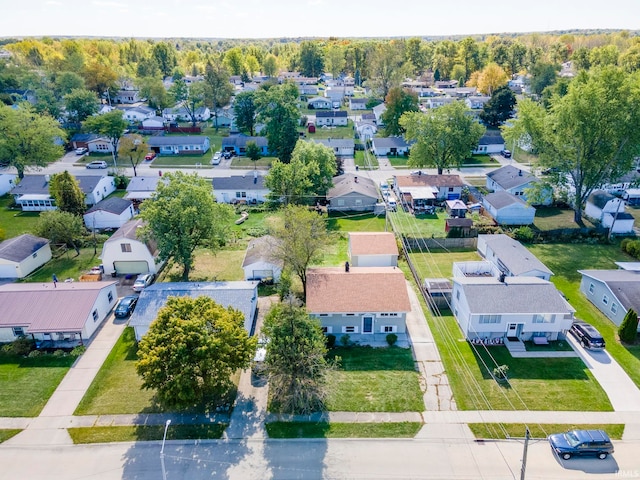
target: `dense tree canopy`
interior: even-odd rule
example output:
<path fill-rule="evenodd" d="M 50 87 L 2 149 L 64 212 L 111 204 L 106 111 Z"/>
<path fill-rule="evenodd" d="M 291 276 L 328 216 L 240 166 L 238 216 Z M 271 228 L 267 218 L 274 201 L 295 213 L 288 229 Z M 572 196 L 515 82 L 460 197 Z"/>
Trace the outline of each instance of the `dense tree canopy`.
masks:
<path fill-rule="evenodd" d="M 516 103 L 516 97 L 509 87 L 507 85 L 500 87 L 494 91 L 489 101 L 484 105 L 483 110 L 479 115 L 481 120 L 486 124 L 493 127 L 497 127 L 513 116 L 514 110 Z"/>
<path fill-rule="evenodd" d="M 83 124 L 83 128 L 87 131 L 100 134 L 108 138 L 112 144 L 113 150 L 114 169 L 117 165 L 120 140 L 127 126 L 126 120 L 124 120 L 122 111 L 118 110 L 113 111 L 100 115 L 89 117 Z"/>
<path fill-rule="evenodd" d="M 289 82 L 281 85 L 274 85 L 267 89 L 262 89 L 257 92 L 255 101 L 257 106 L 258 116 L 266 125 L 265 129 L 270 151 L 276 154 L 280 161 L 285 163 L 289 162 L 299 136 L 297 128 L 300 120 L 300 112 L 297 104 L 298 92 L 297 86 Z"/>
<path fill-rule="evenodd" d="M 49 239 L 52 244 L 62 244 L 74 249 L 79 256 L 79 246 L 85 230 L 82 217 L 71 213 L 58 210 L 40 212 L 38 220 L 34 229 L 34 233 L 38 236 Z"/>
<path fill-rule="evenodd" d="M 256 117 L 255 92 L 249 91 L 237 94 L 233 105 L 234 109 L 236 126 L 242 132 L 248 133 L 250 136 L 254 136 L 254 130 Z"/>
<path fill-rule="evenodd" d="M 52 175 L 49 184 L 49 191 L 51 196 L 55 199 L 56 205 L 60 211 L 66 212 L 80 216 L 86 211 L 85 199 L 85 195 L 81 189 L 78 180 L 67 171 Z"/>
<path fill-rule="evenodd" d="M 418 96 L 414 93 L 399 87 L 392 87 L 384 100 L 387 108 L 382 115 L 382 119 L 384 123 L 386 135 L 395 136 L 403 134 L 405 130 L 399 123 L 402 115 L 407 112 L 417 112 L 419 104 Z"/>

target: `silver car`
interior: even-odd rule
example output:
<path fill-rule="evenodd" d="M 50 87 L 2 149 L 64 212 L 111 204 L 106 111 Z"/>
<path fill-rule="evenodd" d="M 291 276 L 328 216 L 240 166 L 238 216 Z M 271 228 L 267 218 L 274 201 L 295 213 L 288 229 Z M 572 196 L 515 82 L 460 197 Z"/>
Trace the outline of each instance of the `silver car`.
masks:
<path fill-rule="evenodd" d="M 139 292 L 145 288 L 152 284 L 155 279 L 155 274 L 150 273 L 146 274 L 142 274 L 137 277 L 132 287 L 134 291 Z"/>

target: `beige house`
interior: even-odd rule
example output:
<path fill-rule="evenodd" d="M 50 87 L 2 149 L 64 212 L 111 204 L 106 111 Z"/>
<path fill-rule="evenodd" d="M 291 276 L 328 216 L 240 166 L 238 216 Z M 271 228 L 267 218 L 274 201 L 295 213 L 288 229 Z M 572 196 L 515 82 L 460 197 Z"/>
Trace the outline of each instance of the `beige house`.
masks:
<path fill-rule="evenodd" d="M 396 267 L 398 263 L 398 259 L 399 253 L 395 236 L 390 232 L 349 232 L 349 255 L 352 267 L 382 267 L 387 266 Z"/>

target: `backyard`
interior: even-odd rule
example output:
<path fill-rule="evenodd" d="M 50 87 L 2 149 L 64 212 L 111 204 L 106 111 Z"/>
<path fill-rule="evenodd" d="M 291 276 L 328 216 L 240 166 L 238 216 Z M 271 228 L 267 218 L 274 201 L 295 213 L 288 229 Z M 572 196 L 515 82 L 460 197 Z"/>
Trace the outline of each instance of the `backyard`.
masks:
<path fill-rule="evenodd" d="M 561 209 L 557 207 L 537 207 L 534 220 L 534 226 L 541 231 L 546 231 L 558 229 L 576 229 L 581 227 L 574 222 L 574 211 L 570 209 Z M 587 219 L 583 217 L 584 227 L 592 228 L 595 226 Z"/>
<path fill-rule="evenodd" d="M 4 231 L 5 238 L 11 238 L 26 233 L 32 233 L 39 218 L 39 212 L 23 212 L 19 209 L 9 209 L 9 205 L 13 204 L 13 197 L 9 195 L 0 197 L 0 229 Z"/>

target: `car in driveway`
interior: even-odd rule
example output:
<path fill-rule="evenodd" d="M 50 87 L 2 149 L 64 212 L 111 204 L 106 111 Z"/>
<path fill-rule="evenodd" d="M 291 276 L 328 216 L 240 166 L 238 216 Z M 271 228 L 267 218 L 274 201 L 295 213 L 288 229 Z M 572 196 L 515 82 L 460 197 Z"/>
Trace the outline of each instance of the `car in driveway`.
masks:
<path fill-rule="evenodd" d="M 608 435 L 602 430 L 573 430 L 563 433 L 549 435 L 548 440 L 553 451 L 562 459 L 568 460 L 575 456 L 595 456 L 600 459 L 605 460 L 610 454 L 614 453 L 614 447 Z"/>
<path fill-rule="evenodd" d="M 132 296 L 127 296 L 121 299 L 119 303 L 114 312 L 115 316 L 118 318 L 125 318 L 131 315 L 134 310 L 138 300 L 138 295 L 130 295 Z"/>
<path fill-rule="evenodd" d="M 267 350 L 266 349 L 268 341 L 265 337 L 259 337 L 257 344 L 257 348 L 253 360 L 251 364 L 251 370 L 253 375 L 258 376 L 263 375 L 266 371 L 265 362 Z"/>
<path fill-rule="evenodd" d="M 236 155 L 234 150 L 227 150 L 223 152 L 222 153 L 223 158 L 227 159 L 231 159 L 232 157 Z"/>
<path fill-rule="evenodd" d="M 511 158 L 512 154 L 512 152 L 508 150 L 503 150 L 499 153 L 505 158 Z"/>
<path fill-rule="evenodd" d="M 152 151 L 153 152 L 148 152 L 145 156 L 145 161 L 149 161 L 153 160 L 156 156 L 156 153 Z"/>
<path fill-rule="evenodd" d="M 606 347 L 605 340 L 595 327 L 583 321 L 574 321 L 568 332 L 586 349 L 595 350 L 601 350 Z"/>
<path fill-rule="evenodd" d="M 87 153 L 88 153 L 88 149 L 85 147 L 80 147 L 75 149 L 75 154 L 78 155 L 83 155 Z"/>
<path fill-rule="evenodd" d="M 104 161 L 93 161 L 89 163 L 86 166 L 87 169 L 106 169 L 108 164 Z"/>
<path fill-rule="evenodd" d="M 155 279 L 155 274 L 149 273 L 146 274 L 142 274 L 137 277 L 132 287 L 134 291 L 139 292 L 145 288 L 152 284 Z"/>
<path fill-rule="evenodd" d="M 211 164 L 214 165 L 219 165 L 222 159 L 222 153 L 218 151 L 219 152 L 215 152 L 211 161 Z"/>

